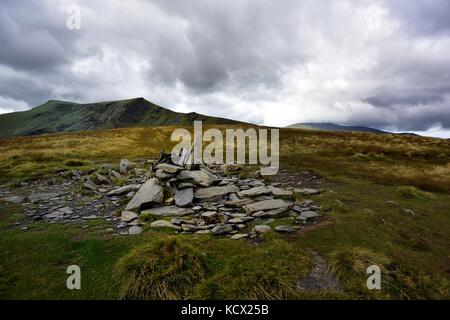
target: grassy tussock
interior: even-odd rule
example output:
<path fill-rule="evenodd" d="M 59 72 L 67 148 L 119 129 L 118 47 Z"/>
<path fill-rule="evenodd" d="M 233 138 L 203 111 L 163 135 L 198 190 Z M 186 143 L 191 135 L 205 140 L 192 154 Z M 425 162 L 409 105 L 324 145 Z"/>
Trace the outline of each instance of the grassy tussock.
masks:
<path fill-rule="evenodd" d="M 437 275 L 426 274 L 411 265 L 404 267 L 400 264 L 382 253 L 372 251 L 372 250 L 360 248 L 353 248 L 351 249 L 344 249 L 334 253 L 331 256 L 331 270 L 338 278 L 343 285 L 345 290 L 360 299 L 441 299 L 449 296 L 450 292 L 449 284 L 447 280 Z M 364 284 L 369 276 L 366 272 L 367 267 L 371 265 L 376 265 L 380 267 L 381 271 L 381 290 L 368 290 Z"/>
<path fill-rule="evenodd" d="M 300 296 L 296 289 L 297 281 L 308 273 L 311 268 L 309 257 L 293 245 L 277 238 L 269 239 L 264 243 L 258 246 L 254 246 L 246 242 L 223 239 L 216 240 L 205 237 L 192 238 L 176 237 L 159 234 L 159 240 L 152 240 L 145 245 L 138 246 L 117 262 L 114 273 L 120 289 L 120 298 L 125 299 L 242 299 L 294 299 Z"/>
<path fill-rule="evenodd" d="M 183 299 L 188 298 L 193 287 L 204 278 L 206 273 L 205 266 L 202 255 L 193 247 L 183 243 L 178 239 L 171 237 L 164 241 L 152 242 L 140 247 L 135 248 L 128 254 L 119 260 L 115 269 L 115 275 L 120 283 L 120 299 Z"/>
<path fill-rule="evenodd" d="M 433 198 L 433 195 L 431 193 L 422 191 L 414 187 L 408 186 L 397 187 L 397 191 L 400 196 L 401 197 L 407 199 L 422 199 L 424 200 Z"/>

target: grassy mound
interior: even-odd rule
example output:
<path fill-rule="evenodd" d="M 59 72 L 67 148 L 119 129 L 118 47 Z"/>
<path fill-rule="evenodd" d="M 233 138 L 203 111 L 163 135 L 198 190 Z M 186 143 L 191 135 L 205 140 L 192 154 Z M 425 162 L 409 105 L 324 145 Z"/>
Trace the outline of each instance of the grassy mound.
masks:
<path fill-rule="evenodd" d="M 206 276 L 205 267 L 202 255 L 193 247 L 184 243 L 173 237 L 163 240 L 159 240 L 134 249 L 128 254 L 123 257 L 117 262 L 114 273 L 120 284 L 120 299 L 184 299 L 188 298 L 193 287 Z"/>
<path fill-rule="evenodd" d="M 304 276 L 310 270 L 309 259 L 299 250 L 292 245 L 282 240 L 274 240 L 250 249 L 252 251 L 242 252 L 231 257 L 224 266 L 208 279 L 199 284 L 194 297 L 200 299 L 215 299 L 234 300 L 238 299 L 249 300 L 261 299 L 268 300 L 293 299 L 298 298 L 298 292 L 296 288 L 298 279 Z M 298 267 L 303 265 L 303 269 Z"/>
<path fill-rule="evenodd" d="M 422 191 L 414 187 L 410 186 L 402 186 L 397 188 L 397 191 L 400 196 L 401 197 L 407 199 L 420 199 L 424 200 L 433 198 L 432 197 L 432 195 L 428 192 Z"/>
<path fill-rule="evenodd" d="M 336 252 L 332 256 L 331 270 L 338 278 L 347 292 L 351 292 L 354 298 L 371 299 L 440 299 L 450 294 L 449 281 L 437 275 L 432 276 L 424 273 L 413 266 L 406 267 L 392 260 L 383 254 L 372 251 L 368 249 L 356 248 Z M 381 273 L 381 290 L 368 290 L 365 285 L 369 275 L 365 270 L 371 265 L 376 265 L 380 267 Z"/>

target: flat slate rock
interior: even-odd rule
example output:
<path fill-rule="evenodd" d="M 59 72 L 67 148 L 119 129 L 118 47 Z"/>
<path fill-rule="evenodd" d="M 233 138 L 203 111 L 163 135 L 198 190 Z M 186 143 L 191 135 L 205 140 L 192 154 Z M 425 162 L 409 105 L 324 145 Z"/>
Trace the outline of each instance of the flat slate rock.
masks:
<path fill-rule="evenodd" d="M 295 230 L 292 226 L 286 225 L 281 225 L 276 227 L 275 226 L 275 231 L 285 233 L 290 233 L 295 231 Z"/>
<path fill-rule="evenodd" d="M 237 240 L 249 237 L 249 235 L 247 234 L 234 234 L 234 235 L 230 237 L 230 239 Z"/>
<path fill-rule="evenodd" d="M 235 193 L 239 191 L 239 187 L 238 187 L 234 185 L 227 185 L 225 186 L 219 186 L 204 188 L 200 188 L 195 192 L 194 197 L 198 199 L 207 199 L 225 195 L 231 193 Z"/>
<path fill-rule="evenodd" d="M 177 179 L 181 180 L 185 180 L 189 182 L 192 182 L 199 185 L 203 187 L 207 187 L 211 185 L 217 178 L 215 175 L 206 170 L 198 170 L 194 171 L 184 170 L 177 175 Z"/>
<path fill-rule="evenodd" d="M 158 207 L 141 211 L 141 214 L 149 214 L 157 216 L 168 217 L 179 217 L 189 215 L 194 213 L 194 211 L 190 208 L 181 208 L 177 206 L 161 206 L 163 207 Z"/>
<path fill-rule="evenodd" d="M 175 165 L 166 163 L 163 163 L 156 165 L 155 168 L 163 170 L 165 172 L 174 174 L 179 172 L 180 171 L 184 169 L 185 168 Z"/>
<path fill-rule="evenodd" d="M 225 206 L 230 207 L 236 207 L 238 208 L 243 206 L 246 205 L 250 204 L 254 202 L 254 200 L 250 199 L 238 199 L 236 200 L 230 200 L 225 202 Z"/>
<path fill-rule="evenodd" d="M 177 226 L 166 220 L 159 220 L 152 222 L 150 226 L 153 228 L 169 228 L 179 230 L 180 228 L 181 227 Z"/>
<path fill-rule="evenodd" d="M 266 195 L 271 193 L 271 191 L 267 188 L 264 186 L 256 186 L 258 187 L 254 187 L 247 190 L 240 191 L 238 194 L 240 197 L 252 197 L 262 195 Z"/>
<path fill-rule="evenodd" d="M 127 194 L 130 192 L 139 188 L 139 185 L 138 185 L 132 184 L 134 185 L 126 185 L 114 190 L 110 191 L 107 195 L 110 196 L 118 196 Z"/>
<path fill-rule="evenodd" d="M 264 213 L 258 216 L 262 217 L 267 218 L 277 217 L 283 215 L 287 212 L 289 208 L 287 207 L 282 207 L 284 208 L 270 210 L 262 212 Z"/>
<path fill-rule="evenodd" d="M 163 180 L 167 180 L 175 177 L 175 174 L 173 173 L 169 173 L 161 169 L 158 169 L 155 174 L 156 178 Z"/>
<path fill-rule="evenodd" d="M 216 225 L 215 227 L 211 229 L 211 232 L 216 235 L 222 235 L 230 232 L 233 231 L 233 227 L 229 225 Z"/>
<path fill-rule="evenodd" d="M 131 211 L 122 211 L 121 216 L 121 221 L 124 222 L 130 222 L 136 219 L 138 216 L 137 214 Z"/>
<path fill-rule="evenodd" d="M 273 186 L 269 186 L 268 188 L 273 195 L 278 196 L 292 196 L 293 194 L 293 192 L 289 190 L 284 189 L 275 187 Z"/>
<path fill-rule="evenodd" d="M 294 192 L 297 193 L 305 195 L 316 195 L 320 194 L 320 191 L 316 189 L 308 188 L 296 188 L 295 187 Z"/>
<path fill-rule="evenodd" d="M 248 212 L 252 212 L 270 210 L 285 208 L 289 208 L 289 204 L 283 200 L 279 199 L 274 199 L 272 200 L 265 200 L 249 204 L 244 206 L 243 208 Z"/>
<path fill-rule="evenodd" d="M 158 179 L 152 178 L 143 184 L 139 190 L 128 204 L 125 209 L 127 211 L 133 211 L 140 210 L 151 205 L 162 204 L 164 200 L 164 196 L 162 188 L 159 184 Z"/>

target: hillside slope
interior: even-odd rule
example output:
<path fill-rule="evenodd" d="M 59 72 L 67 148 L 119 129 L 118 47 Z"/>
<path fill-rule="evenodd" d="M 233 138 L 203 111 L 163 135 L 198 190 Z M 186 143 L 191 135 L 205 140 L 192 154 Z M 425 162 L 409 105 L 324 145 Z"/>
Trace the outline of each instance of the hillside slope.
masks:
<path fill-rule="evenodd" d="M 36 135 L 49 133 L 78 131 L 119 128 L 124 127 L 164 125 L 187 125 L 196 120 L 200 120 L 207 124 L 237 124 L 237 121 L 194 113 L 178 113 L 152 103 L 142 98 L 126 100 L 81 104 L 63 101 L 51 100 L 39 106 L 23 112 L 17 112 L 0 115 L 0 138 L 13 136 Z"/>
<path fill-rule="evenodd" d="M 288 128 L 292 128 L 309 129 L 315 130 L 334 131 L 366 132 L 373 133 L 387 133 L 387 132 L 372 128 L 368 127 L 360 126 L 345 126 L 339 125 L 332 123 L 299 123 L 288 126 Z"/>

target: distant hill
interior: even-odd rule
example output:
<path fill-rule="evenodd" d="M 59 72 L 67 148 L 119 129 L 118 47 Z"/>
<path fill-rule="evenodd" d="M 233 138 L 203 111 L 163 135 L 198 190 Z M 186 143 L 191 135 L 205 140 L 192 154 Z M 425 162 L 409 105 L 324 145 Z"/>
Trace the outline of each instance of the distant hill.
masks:
<path fill-rule="evenodd" d="M 296 128 L 313 130 L 336 131 L 350 131 L 374 133 L 383 134 L 389 132 L 378 130 L 373 128 L 361 126 L 343 126 L 332 123 L 299 123 L 288 126 L 288 128 Z"/>
<path fill-rule="evenodd" d="M 212 117 L 195 113 L 178 113 L 152 103 L 142 98 L 126 100 L 81 104 L 71 102 L 52 100 L 26 111 L 4 114 L 0 114 L 0 138 L 13 136 L 36 135 L 49 133 L 79 131 L 139 126 L 174 125 L 190 125 L 196 120 L 200 120 L 207 124 L 238 124 L 242 122 L 222 118 Z"/>

